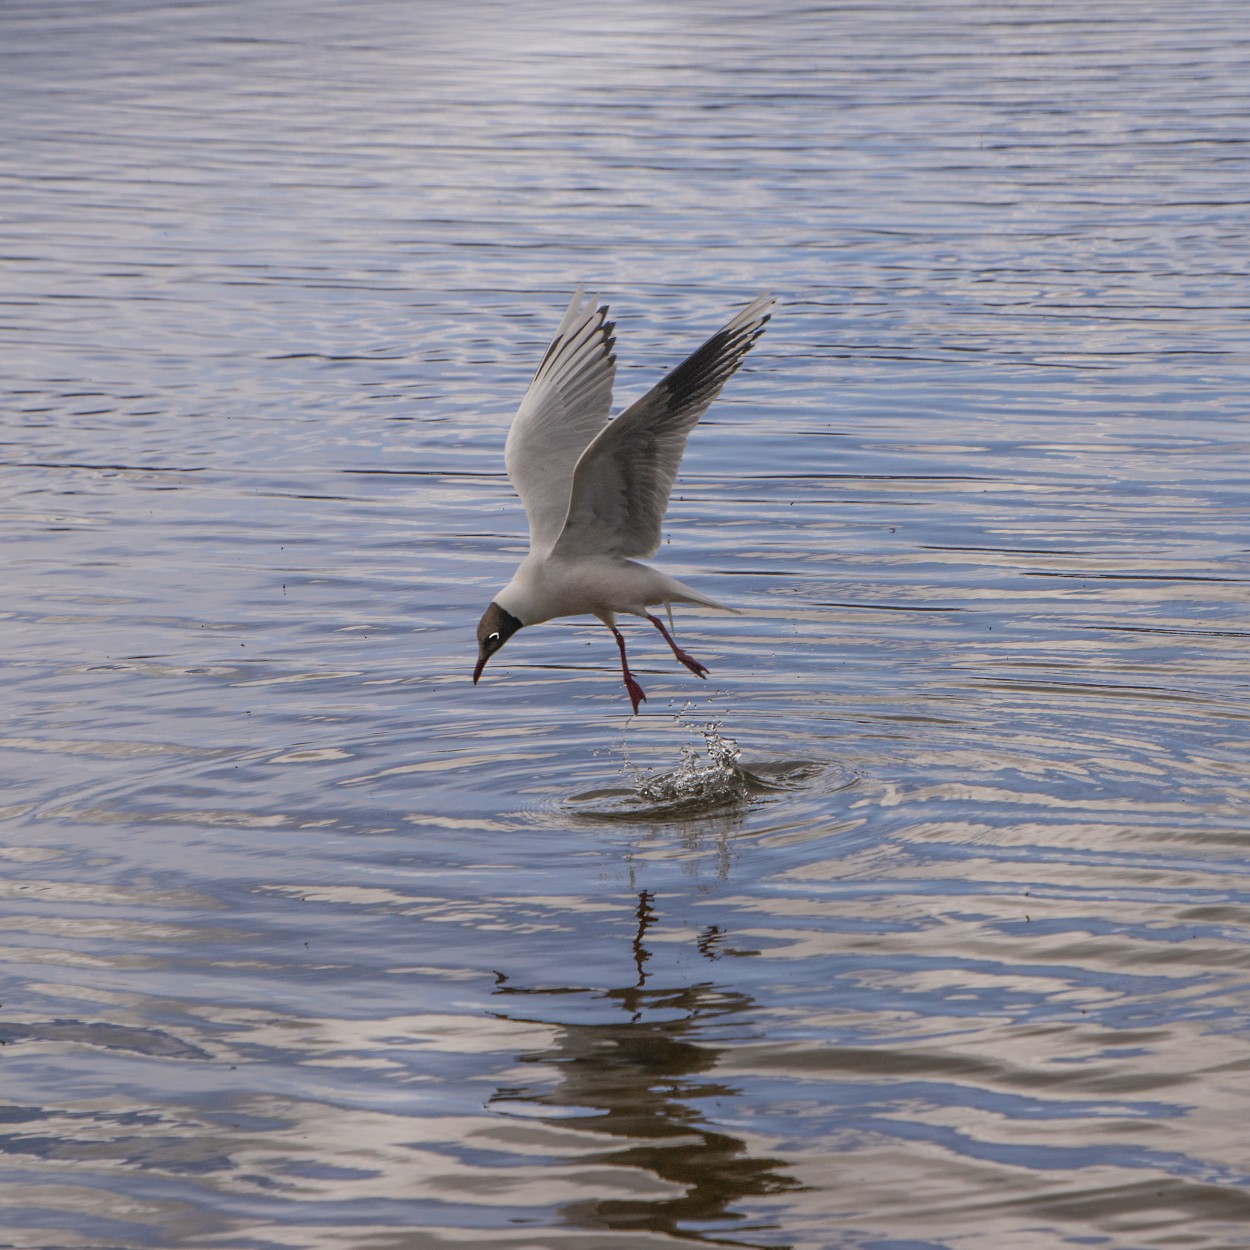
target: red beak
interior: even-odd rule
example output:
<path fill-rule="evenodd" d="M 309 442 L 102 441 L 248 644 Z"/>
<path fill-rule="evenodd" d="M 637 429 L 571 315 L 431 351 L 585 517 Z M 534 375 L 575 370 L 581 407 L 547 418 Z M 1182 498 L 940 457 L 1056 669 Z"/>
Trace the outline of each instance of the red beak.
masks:
<path fill-rule="evenodd" d="M 473 684 L 476 685 L 483 671 L 488 657 L 482 654 L 478 660 L 473 673 Z"/>

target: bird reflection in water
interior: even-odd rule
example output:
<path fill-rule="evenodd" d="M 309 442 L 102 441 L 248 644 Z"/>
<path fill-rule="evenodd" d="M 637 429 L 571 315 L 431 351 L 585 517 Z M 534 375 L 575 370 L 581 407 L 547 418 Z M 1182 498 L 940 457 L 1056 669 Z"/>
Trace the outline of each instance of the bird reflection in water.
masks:
<path fill-rule="evenodd" d="M 752 1157 L 742 1139 L 707 1126 L 698 1109 L 700 1099 L 732 1099 L 738 1091 L 713 1075 L 723 1048 L 707 1044 L 704 1035 L 728 1017 L 752 1011 L 754 999 L 709 981 L 683 986 L 649 986 L 647 934 L 658 921 L 653 893 L 645 890 L 638 894 L 632 952 L 636 975 L 633 985 L 606 991 L 565 987 L 521 988 L 500 973 L 496 994 L 530 999 L 578 997 L 618 1005 L 622 1018 L 606 1023 L 563 1023 L 552 1046 L 519 1057 L 521 1062 L 541 1065 L 558 1077 L 554 1089 L 544 1080 L 499 1089 L 490 1102 L 498 1110 L 513 1102 L 578 1112 L 575 1118 L 560 1121 L 581 1131 L 624 1140 L 583 1161 L 640 1169 L 682 1190 L 678 1196 L 660 1199 L 608 1198 L 575 1201 L 560 1209 L 572 1227 L 653 1232 L 721 1246 L 780 1246 L 767 1235 L 776 1229 L 735 1212 L 736 1205 L 750 1198 L 797 1190 L 801 1184 L 784 1173 L 781 1159 Z M 711 925 L 696 938 L 696 949 L 708 960 L 756 953 L 725 947 L 723 930 Z M 536 1022 L 537 1016 L 501 1012 L 511 1020 Z M 750 1240 L 752 1231 L 764 1234 L 765 1240 Z"/>

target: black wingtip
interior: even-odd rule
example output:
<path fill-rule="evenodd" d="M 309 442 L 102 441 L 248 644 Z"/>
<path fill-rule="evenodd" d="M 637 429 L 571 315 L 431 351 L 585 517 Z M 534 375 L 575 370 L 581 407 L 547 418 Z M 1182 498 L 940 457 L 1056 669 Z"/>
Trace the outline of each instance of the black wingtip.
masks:
<path fill-rule="evenodd" d="M 711 400 L 740 366 L 770 320 L 772 304 L 764 305 L 771 311 L 763 311 L 744 320 L 739 320 L 765 297 L 761 297 L 747 306 L 733 319 L 669 374 L 664 380 L 674 407 L 683 407 L 705 395 Z"/>

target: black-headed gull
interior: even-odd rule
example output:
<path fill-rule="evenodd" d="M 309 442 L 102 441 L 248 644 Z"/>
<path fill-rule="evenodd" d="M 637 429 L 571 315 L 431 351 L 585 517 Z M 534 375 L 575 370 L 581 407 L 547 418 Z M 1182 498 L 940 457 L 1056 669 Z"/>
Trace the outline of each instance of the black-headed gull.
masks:
<path fill-rule="evenodd" d="M 629 670 L 624 639 L 614 621 L 618 613 L 643 616 L 660 631 L 677 659 L 700 678 L 709 670 L 679 647 L 661 620 L 646 609 L 663 604 L 671 627 L 673 602 L 733 612 L 667 575 L 631 558 L 654 556 L 660 544 L 662 523 L 689 433 L 735 371 L 768 322 L 775 300 L 766 294 L 755 300 L 641 398 L 609 422 L 615 365 L 613 324 L 596 296 L 585 300 L 578 288 L 514 418 L 505 446 L 505 468 L 527 511 L 531 550 L 484 613 L 477 629 L 479 652 L 473 678 L 476 685 L 488 660 L 518 629 L 559 617 L 592 613 L 610 629 L 619 649 L 624 682 L 635 714 L 646 695 Z"/>

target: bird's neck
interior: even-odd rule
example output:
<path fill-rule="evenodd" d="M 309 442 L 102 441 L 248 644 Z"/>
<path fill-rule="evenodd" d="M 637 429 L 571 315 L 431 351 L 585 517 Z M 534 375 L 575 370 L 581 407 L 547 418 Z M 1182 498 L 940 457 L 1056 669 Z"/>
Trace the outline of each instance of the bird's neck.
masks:
<path fill-rule="evenodd" d="M 527 559 L 519 566 L 510 582 L 494 598 L 494 602 L 524 625 L 536 624 L 549 617 L 542 609 L 539 579 L 536 571 Z"/>

